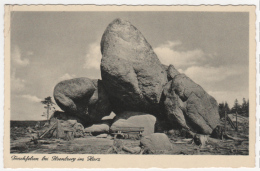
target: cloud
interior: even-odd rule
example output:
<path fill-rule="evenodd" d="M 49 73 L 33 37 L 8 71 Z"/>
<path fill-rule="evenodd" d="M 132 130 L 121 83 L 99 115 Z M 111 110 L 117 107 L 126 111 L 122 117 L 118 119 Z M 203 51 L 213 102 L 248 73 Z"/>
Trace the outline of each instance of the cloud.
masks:
<path fill-rule="evenodd" d="M 18 77 L 16 77 L 16 67 L 19 66 L 24 67 L 28 65 L 29 63 L 29 59 L 22 59 L 21 56 L 21 51 L 19 47 L 18 46 L 14 46 L 14 48 L 11 52 L 11 60 L 12 64 L 11 69 L 11 91 L 14 92 L 21 92 L 25 87 L 25 80 L 22 79 Z"/>
<path fill-rule="evenodd" d="M 26 58 L 22 59 L 21 56 L 21 51 L 19 47 L 18 46 L 14 46 L 14 49 L 11 53 L 12 62 L 17 66 L 27 66 L 29 63 L 29 59 Z"/>
<path fill-rule="evenodd" d="M 58 77 L 58 81 L 68 80 L 76 77 L 74 74 L 71 75 L 67 73 L 65 74 L 59 78 Z"/>
<path fill-rule="evenodd" d="M 189 77 L 195 82 L 200 85 L 205 89 L 208 91 L 213 89 L 211 88 L 215 88 L 219 85 L 222 85 L 229 82 L 230 84 L 226 88 L 230 88 L 231 84 L 234 85 L 233 82 L 230 82 L 231 79 L 236 78 L 240 80 L 244 80 L 245 78 L 241 76 L 245 74 L 246 72 L 247 67 L 235 66 L 222 66 L 218 67 L 200 66 L 193 66 L 186 69 L 187 70 L 182 70 L 182 73 L 186 74 Z M 240 85 L 235 85 L 238 86 Z"/>
<path fill-rule="evenodd" d="M 231 67 L 233 66 L 225 67 L 217 67 L 199 66 L 194 66 L 187 68 L 184 72 L 185 74 L 195 81 L 199 83 L 200 82 L 219 82 L 224 80 L 231 76 L 239 75 L 241 70 L 237 67 Z"/>
<path fill-rule="evenodd" d="M 248 68 L 246 67 L 238 66 L 234 66 L 229 66 L 212 67 L 204 66 L 196 66 L 190 67 L 183 71 L 184 74 L 191 78 L 194 82 L 198 84 L 212 96 L 218 101 L 218 103 L 227 101 L 229 105 L 233 105 L 233 103 L 236 98 L 241 100 L 243 97 L 248 98 L 248 87 L 244 87 L 243 83 L 247 81 L 246 77 L 245 76 L 247 72 Z"/>
<path fill-rule="evenodd" d="M 36 103 L 41 102 L 41 99 L 36 96 L 33 96 L 28 94 L 26 95 L 22 95 L 21 97 L 32 102 L 38 102 Z"/>
<path fill-rule="evenodd" d="M 28 51 L 25 53 L 29 56 L 35 55 L 34 54 L 34 52 L 32 51 Z"/>
<path fill-rule="evenodd" d="M 11 91 L 14 92 L 21 92 L 25 87 L 25 80 L 21 79 L 22 78 L 17 78 L 15 74 L 15 71 L 13 71 L 11 75 Z"/>
<path fill-rule="evenodd" d="M 87 51 L 85 58 L 84 68 L 89 69 L 98 69 L 99 71 L 100 67 L 101 59 L 102 57 L 100 49 L 100 45 L 98 42 L 98 41 L 93 43 L 88 46 Z"/>
<path fill-rule="evenodd" d="M 205 60 L 207 55 L 209 55 L 210 54 L 205 54 L 201 49 L 197 49 L 184 51 L 180 51 L 176 50 L 176 47 L 180 46 L 183 44 L 179 41 L 169 41 L 165 43 L 158 46 L 159 47 L 154 48 L 154 50 L 161 62 L 162 63 L 166 65 L 172 64 L 176 67 L 179 68 L 197 65 L 204 61 Z"/>

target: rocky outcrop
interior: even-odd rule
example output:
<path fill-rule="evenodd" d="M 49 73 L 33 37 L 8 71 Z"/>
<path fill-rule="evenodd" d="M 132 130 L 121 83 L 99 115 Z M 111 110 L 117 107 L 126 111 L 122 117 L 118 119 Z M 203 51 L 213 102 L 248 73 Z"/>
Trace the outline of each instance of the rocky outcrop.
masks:
<path fill-rule="evenodd" d="M 73 127 L 74 131 L 74 136 L 75 138 L 79 138 L 84 136 L 84 126 L 82 124 L 78 123 L 76 123 L 76 125 L 75 123 Z"/>
<path fill-rule="evenodd" d="M 118 127 L 144 127 L 143 137 L 144 136 L 149 135 L 153 133 L 154 133 L 155 127 L 156 118 L 152 115 L 144 113 L 138 112 L 131 112 L 127 111 L 127 112 L 120 113 L 118 116 L 117 115 L 113 124 L 112 124 L 110 129 L 112 133 L 113 132 L 116 132 L 118 129 Z"/>
<path fill-rule="evenodd" d="M 54 98 L 57 104 L 61 109 L 70 114 L 78 117 L 86 123 L 91 123 L 98 122 L 105 116 L 109 115 L 111 112 L 111 106 L 101 80 L 93 80 L 86 78 L 74 78 L 76 79 L 66 80 L 58 83 L 54 89 Z"/>
<path fill-rule="evenodd" d="M 206 92 L 204 91 L 202 87 L 195 83 L 189 78 L 183 74 L 177 74 L 165 87 L 164 92 L 164 96 L 163 108 L 165 109 L 165 113 L 168 119 L 182 127 L 197 133 L 206 134 L 211 134 L 213 130 L 219 123 L 218 105 L 215 99 Z"/>
<path fill-rule="evenodd" d="M 169 153 L 169 151 L 173 150 L 172 144 L 171 143 L 166 135 L 167 134 L 159 133 L 156 133 L 149 135 L 142 138 L 140 144 L 141 148 L 143 145 L 144 151 L 144 153 L 149 154 L 167 153 Z"/>
<path fill-rule="evenodd" d="M 167 83 L 166 73 L 151 46 L 144 37 L 139 30 L 138 30 L 130 23 L 121 19 L 117 19 L 110 23 L 102 36 L 101 45 L 102 58 L 101 65 L 101 72 L 102 80 L 114 106 L 113 106 L 116 113 L 124 111 L 138 111 L 142 112 L 155 113 L 160 99 L 163 87 Z"/>
<path fill-rule="evenodd" d="M 40 131 L 40 134 L 43 134 L 44 130 L 45 131 L 54 125 L 55 122 L 57 124 L 52 133 L 51 132 L 50 130 L 49 135 L 50 133 L 49 137 L 63 138 L 64 140 L 66 137 L 66 131 L 72 131 L 74 136 L 74 137 L 79 138 L 84 136 L 84 127 L 81 123 L 77 122 L 77 120 L 70 119 L 60 118 L 52 117 L 50 120 L 50 126 L 45 129 Z"/>
<path fill-rule="evenodd" d="M 208 94 L 202 87 L 195 83 L 189 78 L 175 69 L 173 65 L 168 66 L 161 64 L 151 46 L 144 37 L 139 30 L 130 23 L 121 19 L 116 19 L 108 25 L 102 37 L 101 44 L 101 51 L 102 55 L 101 66 L 101 72 L 102 80 L 93 80 L 86 78 L 79 78 L 63 81 L 57 84 L 54 90 L 54 97 L 56 102 L 65 113 L 59 113 L 60 117 L 71 119 L 75 119 L 86 126 L 94 125 L 85 129 L 88 132 L 104 133 L 109 131 L 109 127 L 111 124 L 111 131 L 114 132 L 116 127 L 145 127 L 145 135 L 154 133 L 155 128 L 161 131 L 181 128 L 186 130 L 190 133 L 194 132 L 202 134 L 211 134 L 213 129 L 219 124 L 218 104 L 215 99 Z M 115 118 L 111 115 L 107 117 L 113 110 Z M 135 111 L 133 112 L 124 112 L 126 111 Z"/>

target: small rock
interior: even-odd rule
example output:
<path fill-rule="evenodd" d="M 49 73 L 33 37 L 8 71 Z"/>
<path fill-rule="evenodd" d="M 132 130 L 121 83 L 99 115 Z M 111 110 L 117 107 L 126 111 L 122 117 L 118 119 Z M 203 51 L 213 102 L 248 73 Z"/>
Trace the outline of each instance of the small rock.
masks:
<path fill-rule="evenodd" d="M 98 134 L 103 133 L 108 133 L 109 131 L 109 125 L 105 124 L 95 124 L 91 126 L 84 129 L 84 132 L 87 133 L 92 133 L 96 134 L 94 133 L 100 133 Z"/>
<path fill-rule="evenodd" d="M 143 137 L 141 140 L 140 145 L 144 147 L 144 153 L 151 154 L 166 153 L 171 150 L 173 149 L 171 143 L 166 135 L 167 134 L 159 133 L 155 133 L 148 136 Z"/>
<path fill-rule="evenodd" d="M 141 152 L 141 148 L 139 147 L 132 147 L 134 148 L 130 148 L 135 152 L 133 153 L 137 153 L 136 154 Z"/>
<path fill-rule="evenodd" d="M 108 134 L 101 134 L 97 136 L 95 137 L 97 138 L 107 138 L 108 136 Z"/>

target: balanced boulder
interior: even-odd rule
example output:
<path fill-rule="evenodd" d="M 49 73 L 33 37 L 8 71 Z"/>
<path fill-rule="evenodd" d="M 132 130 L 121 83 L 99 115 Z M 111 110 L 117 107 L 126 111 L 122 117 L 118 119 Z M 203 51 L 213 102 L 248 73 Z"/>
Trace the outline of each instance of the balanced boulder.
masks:
<path fill-rule="evenodd" d="M 59 107 L 66 112 L 76 116 L 82 119 L 85 123 L 89 123 L 98 122 L 105 116 L 109 115 L 111 112 L 111 108 L 110 103 L 107 96 L 101 80 L 93 80 L 86 78 L 74 78 L 76 79 L 66 80 L 58 83 L 54 89 L 54 98 Z"/>
<path fill-rule="evenodd" d="M 211 134 L 214 128 L 219 124 L 220 120 L 218 110 L 218 105 L 215 99 L 211 96 L 200 86 L 191 80 L 190 78 L 183 74 L 178 74 L 165 86 L 164 95 L 165 95 L 164 100 L 164 106 L 165 112 L 169 120 L 176 123 L 180 126 L 187 129 L 197 133 L 204 134 Z"/>
<path fill-rule="evenodd" d="M 133 26 L 130 22 L 119 19 L 115 19 L 106 29 L 102 37 L 101 44 L 101 51 L 102 55 L 101 66 L 101 72 L 102 80 L 113 104 L 114 109 L 116 113 L 124 111 L 138 111 L 142 112 L 155 113 L 160 99 L 163 87 L 167 81 L 167 74 L 153 50 L 151 46 L 138 29 Z"/>
<path fill-rule="evenodd" d="M 128 111 L 121 113 L 115 117 L 115 121 L 114 122 L 111 126 L 110 130 L 113 132 L 119 131 L 117 130 L 120 128 L 129 128 L 129 132 L 131 131 L 131 127 L 144 127 L 144 128 L 143 136 L 149 135 L 153 133 L 154 133 L 156 118 L 152 115 L 144 113 L 138 112 L 131 112 Z"/>

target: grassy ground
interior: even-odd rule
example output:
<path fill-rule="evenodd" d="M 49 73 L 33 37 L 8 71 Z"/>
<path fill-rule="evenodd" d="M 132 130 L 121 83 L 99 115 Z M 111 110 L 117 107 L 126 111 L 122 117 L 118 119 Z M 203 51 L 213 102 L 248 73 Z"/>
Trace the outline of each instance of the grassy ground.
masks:
<path fill-rule="evenodd" d="M 108 138 L 98 138 L 90 136 L 87 136 L 83 138 L 76 138 L 72 141 L 68 141 L 55 139 L 48 139 L 40 140 L 37 145 L 33 143 L 35 142 L 30 142 L 32 136 L 36 136 L 37 133 L 31 132 L 30 134 L 26 128 L 20 127 L 11 128 L 11 153 L 24 153 L 47 154 L 106 154 L 108 150 L 113 144 L 113 140 L 111 136 L 108 136 Z M 228 123 L 227 128 L 227 132 L 229 135 L 240 139 L 238 140 L 225 139 L 221 140 L 215 139 L 208 137 L 208 141 L 203 148 L 193 143 L 191 139 L 188 139 L 177 134 L 168 135 L 170 141 L 173 145 L 173 150 L 167 152 L 167 154 L 182 155 L 248 155 L 248 147 L 250 141 L 246 140 L 249 134 L 249 126 L 248 121 L 246 121 L 238 124 L 238 132 L 231 128 L 231 127 Z M 130 147 L 136 147 L 140 145 L 140 140 L 136 140 L 124 139 L 123 142 L 125 146 Z M 130 154 L 127 152 L 123 151 L 119 154 Z M 224 125 L 223 119 L 221 124 Z"/>

